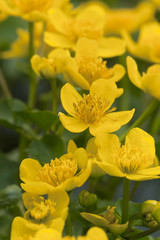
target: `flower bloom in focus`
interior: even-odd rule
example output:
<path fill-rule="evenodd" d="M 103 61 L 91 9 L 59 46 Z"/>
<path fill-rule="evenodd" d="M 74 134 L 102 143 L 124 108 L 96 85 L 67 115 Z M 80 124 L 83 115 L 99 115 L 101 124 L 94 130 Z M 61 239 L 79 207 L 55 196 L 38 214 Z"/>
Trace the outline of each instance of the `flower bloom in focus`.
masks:
<path fill-rule="evenodd" d="M 79 166 L 76 157 L 74 156 L 75 146 L 69 143 L 68 149 L 68 153 L 60 157 L 53 160 L 49 163 L 42 165 L 36 160 L 28 158 L 23 160 L 20 166 L 20 177 L 23 182 L 20 186 L 27 192 L 39 194 L 46 194 L 52 191 L 56 188 L 62 189 L 66 191 L 69 191 L 75 188 L 83 185 L 90 175 L 91 169 L 90 160 L 85 168 L 81 169 L 78 173 Z"/>
<path fill-rule="evenodd" d="M 93 39 L 97 41 L 99 47 L 98 50 L 98 56 L 105 57 L 113 57 L 121 55 L 125 52 L 126 44 L 124 40 L 120 38 L 116 37 L 104 37 L 105 17 L 105 11 L 102 7 L 95 5 L 91 5 L 93 6 L 88 6 L 80 11 L 74 16 L 69 16 L 59 9 L 51 9 L 49 12 L 49 21 L 52 25 L 54 30 L 45 32 L 45 41 L 49 46 L 54 47 L 68 48 L 75 51 L 77 40 L 82 37 L 85 37 L 89 39 Z"/>
<path fill-rule="evenodd" d="M 137 42 L 134 42 L 133 40 L 127 32 L 123 31 L 122 34 L 125 40 L 126 40 L 128 51 L 136 57 L 152 62 L 156 63 L 160 63 L 160 24 L 157 22 L 154 22 L 143 25 L 142 28 L 141 26 L 139 37 Z"/>
<path fill-rule="evenodd" d="M 110 108 L 115 100 L 117 93 L 117 87 L 115 83 L 111 81 L 104 79 L 99 79 L 94 81 L 90 88 L 90 94 L 83 94 L 83 97 L 75 90 L 73 86 L 68 83 L 62 87 L 61 92 L 61 101 L 64 108 L 66 112 L 68 112 L 71 116 L 67 116 L 63 113 L 59 113 L 60 120 L 65 128 L 71 132 L 81 132 L 88 128 L 91 134 L 95 136 L 99 133 L 106 132 L 113 132 L 119 129 L 123 125 L 129 122 L 132 117 L 134 113 L 134 109 L 130 111 L 115 112 L 116 108 Z"/>
<path fill-rule="evenodd" d="M 139 73 L 137 65 L 134 59 L 130 57 L 127 57 L 127 66 L 129 78 L 134 85 L 150 95 L 160 100 L 160 64 L 155 64 L 151 66 L 147 69 L 147 72 L 142 74 L 142 77 L 140 73 Z"/>
<path fill-rule="evenodd" d="M 98 147 L 98 151 L 100 158 L 103 161 L 96 164 L 103 169 L 106 173 L 112 176 L 123 177 L 131 180 L 138 181 L 150 180 L 153 179 L 160 178 L 160 166 L 155 166 L 154 162 L 155 156 L 155 143 L 153 137 L 146 132 L 138 128 L 133 128 L 127 135 L 125 140 L 125 144 L 121 146 L 119 139 L 116 135 L 112 134 L 102 134 L 96 137 L 96 144 Z"/>

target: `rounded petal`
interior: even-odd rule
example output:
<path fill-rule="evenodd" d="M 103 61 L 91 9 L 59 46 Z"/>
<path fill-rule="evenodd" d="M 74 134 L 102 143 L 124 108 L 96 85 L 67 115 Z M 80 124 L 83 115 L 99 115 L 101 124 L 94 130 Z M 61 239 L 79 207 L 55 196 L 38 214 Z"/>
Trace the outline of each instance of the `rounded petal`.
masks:
<path fill-rule="evenodd" d="M 69 48 L 73 48 L 75 46 L 74 42 L 73 42 L 66 37 L 62 35 L 57 33 L 45 32 L 44 37 L 45 44 L 46 42 L 49 46 L 54 47 Z"/>
<path fill-rule="evenodd" d="M 117 91 L 116 98 L 118 98 L 123 94 L 124 90 L 123 88 L 118 88 Z"/>
<path fill-rule="evenodd" d="M 122 172 L 120 170 L 114 162 L 110 163 L 111 162 L 107 163 L 109 162 L 97 162 L 97 164 L 96 162 L 97 166 L 99 166 L 106 174 L 117 177 L 125 177 L 125 174 Z"/>
<path fill-rule="evenodd" d="M 97 146 L 95 142 L 95 137 L 93 137 L 89 139 L 87 143 L 86 150 L 87 153 L 95 154 L 95 156 L 98 152 Z"/>
<path fill-rule="evenodd" d="M 113 103 L 116 97 L 117 91 L 117 87 L 115 83 L 109 80 L 103 79 L 99 79 L 95 81 L 94 81 L 91 86 L 90 89 L 90 93 L 93 97 L 94 96 L 98 98 L 101 98 L 102 100 L 106 100 L 108 101 L 108 105 L 106 110 L 110 108 L 110 107 Z"/>
<path fill-rule="evenodd" d="M 125 141 L 125 145 L 126 144 L 134 145 L 140 148 L 143 152 L 151 155 L 154 160 L 155 154 L 155 143 L 153 137 L 149 134 L 143 130 L 139 128 L 132 128 L 134 129 L 130 130 L 126 137 Z"/>
<path fill-rule="evenodd" d="M 93 240 L 108 240 L 108 239 L 107 235 L 103 229 L 97 227 L 93 227 L 89 229 L 87 233 L 86 237 Z"/>
<path fill-rule="evenodd" d="M 99 134 L 106 132 L 114 132 L 118 130 L 122 126 L 130 121 L 133 116 L 135 109 L 131 109 L 133 110 L 127 111 L 115 112 L 109 113 L 104 117 L 101 119 L 100 120 L 97 124 L 93 124 L 89 126 L 90 131 L 93 136 L 97 136 Z"/>
<path fill-rule="evenodd" d="M 123 233 L 127 230 L 128 226 L 128 222 L 124 223 L 126 224 L 110 224 L 108 227 L 109 230 L 114 233 L 117 234 L 121 235 Z"/>
<path fill-rule="evenodd" d="M 92 58 L 98 57 L 98 44 L 96 40 L 90 39 L 88 39 L 83 37 L 79 39 L 76 46 L 76 58 L 87 57 L 94 57 Z"/>
<path fill-rule="evenodd" d="M 20 166 L 20 179 L 24 182 L 38 181 L 37 175 L 38 171 L 42 168 L 41 164 L 36 160 L 28 158 L 23 160 Z"/>
<path fill-rule="evenodd" d="M 141 89 L 142 89 L 142 78 L 138 70 L 137 64 L 136 63 L 134 59 L 128 56 L 127 59 L 127 68 L 130 81 L 136 86 Z"/>
<path fill-rule="evenodd" d="M 82 98 L 81 96 L 75 89 L 71 84 L 68 83 L 64 85 L 61 90 L 61 95 L 60 93 L 61 100 L 63 107 L 67 113 L 68 112 L 70 115 L 74 116 L 75 114 L 74 103 L 77 104 L 80 100 L 81 102 Z"/>
<path fill-rule="evenodd" d="M 153 167 L 141 170 L 138 172 L 140 174 L 152 176 L 160 175 L 160 166 L 156 166 L 158 167 Z"/>
<path fill-rule="evenodd" d="M 75 153 L 74 155 L 78 164 L 78 167 L 81 171 L 81 169 L 86 168 L 87 165 L 89 160 L 88 155 L 85 149 L 83 148 L 78 148 L 75 152 Z"/>
<path fill-rule="evenodd" d="M 110 58 L 112 57 L 119 56 L 125 53 L 126 49 L 126 44 L 124 40 L 120 38 L 114 37 L 110 37 L 106 38 L 102 38 L 98 40 L 99 47 L 98 54 L 100 56 L 106 58 Z"/>
<path fill-rule="evenodd" d="M 34 55 L 31 59 L 31 64 L 32 68 L 37 75 L 40 76 L 39 71 L 39 65 L 41 62 L 41 57 L 38 55 Z"/>
<path fill-rule="evenodd" d="M 43 239 L 51 240 L 55 239 L 57 240 L 61 240 L 62 238 L 61 239 L 61 234 L 57 231 L 51 228 L 45 228 L 37 232 L 34 238 L 34 240 L 45 240 Z"/>
<path fill-rule="evenodd" d="M 160 100 L 160 74 L 147 74 L 143 77 L 142 82 L 142 87 L 145 92 L 154 97 Z"/>
<path fill-rule="evenodd" d="M 127 179 L 135 181 L 144 181 L 149 180 L 156 179 L 160 178 L 159 176 L 151 175 L 149 175 L 145 174 L 147 175 L 142 175 L 140 171 L 139 173 L 135 174 L 129 174 L 125 176 Z"/>
<path fill-rule="evenodd" d="M 35 181 L 31 182 L 21 183 L 21 186 L 23 190 L 30 193 L 34 193 L 38 195 L 44 195 L 54 190 L 55 187 L 45 182 L 33 182 Z"/>
<path fill-rule="evenodd" d="M 81 132 L 87 129 L 88 128 L 88 124 L 87 124 L 84 122 L 80 120 L 73 117 L 66 116 L 65 114 L 61 113 L 59 113 L 59 116 L 60 120 L 65 128 L 69 131 L 72 132 L 77 132 L 75 133 Z"/>
<path fill-rule="evenodd" d="M 57 231 L 62 234 L 64 228 L 65 222 L 63 219 L 58 217 L 58 218 L 53 219 L 50 224 L 50 226 L 51 228 L 56 230 Z M 68 212 L 68 207 L 67 209 L 67 214 Z M 56 240 L 58 240 L 57 237 Z"/>
<path fill-rule="evenodd" d="M 88 221 L 92 223 L 97 226 L 104 227 L 108 228 L 109 223 L 108 222 L 106 219 L 98 215 L 90 213 L 82 212 L 79 214 Z"/>
<path fill-rule="evenodd" d="M 113 162 L 111 155 L 115 152 L 115 150 L 119 149 L 121 145 L 121 144 L 117 135 L 113 134 L 103 133 L 95 137 L 95 142 L 98 148 L 98 154 L 102 162 L 105 163 L 105 162 L 108 163 L 112 164 Z"/>
<path fill-rule="evenodd" d="M 116 82 L 120 80 L 122 77 L 123 79 L 123 77 L 125 74 L 126 73 L 125 69 L 122 65 L 118 64 L 114 65 L 114 67 L 112 69 L 114 74 L 113 77 L 110 78 L 110 80 Z"/>
<path fill-rule="evenodd" d="M 77 147 L 74 141 L 73 140 L 69 140 L 67 150 L 68 153 L 71 153 L 69 152 L 74 153 L 77 149 Z"/>

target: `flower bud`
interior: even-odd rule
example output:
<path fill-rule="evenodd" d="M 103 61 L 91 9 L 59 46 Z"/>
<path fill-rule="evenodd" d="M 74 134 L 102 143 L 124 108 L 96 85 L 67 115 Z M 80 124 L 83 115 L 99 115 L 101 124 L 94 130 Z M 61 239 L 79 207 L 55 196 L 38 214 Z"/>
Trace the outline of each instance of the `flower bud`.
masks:
<path fill-rule="evenodd" d="M 87 192 L 89 191 L 84 190 L 83 189 L 79 195 L 79 202 L 82 207 L 86 207 L 87 208 L 92 206 L 96 204 L 97 202 L 97 196 L 95 194 L 91 193 Z"/>
<path fill-rule="evenodd" d="M 158 202 L 154 208 L 152 212 L 152 215 L 155 220 L 159 223 L 160 223 L 160 202 Z"/>
<path fill-rule="evenodd" d="M 142 205 L 141 209 L 141 213 L 143 218 L 142 221 L 143 219 L 143 224 L 146 226 L 151 228 L 157 226 L 157 222 L 153 216 L 152 213 L 157 203 L 157 201 L 153 200 L 149 200 L 145 201 Z"/>
<path fill-rule="evenodd" d="M 157 201 L 153 200 L 148 200 L 143 203 L 142 204 L 141 209 L 141 213 L 142 215 L 146 215 L 147 213 L 151 213 L 153 211 L 154 207 L 157 203 Z"/>

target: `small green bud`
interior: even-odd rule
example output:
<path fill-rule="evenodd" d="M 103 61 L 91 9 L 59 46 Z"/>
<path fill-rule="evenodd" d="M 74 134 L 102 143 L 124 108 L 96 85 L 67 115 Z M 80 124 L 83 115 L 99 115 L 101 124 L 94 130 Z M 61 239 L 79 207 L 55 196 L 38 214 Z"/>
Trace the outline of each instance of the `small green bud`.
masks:
<path fill-rule="evenodd" d="M 141 207 L 141 213 L 143 218 L 142 219 L 144 225 L 151 228 L 157 226 L 157 222 L 152 215 L 152 213 L 154 209 L 157 204 L 157 201 L 153 200 L 148 200 L 144 202 Z"/>
<path fill-rule="evenodd" d="M 87 192 L 89 191 L 84 190 L 83 189 L 79 195 L 79 202 L 82 207 L 86 207 L 87 208 L 92 206 L 96 204 L 97 202 L 97 196 L 95 194 L 91 193 Z"/>
<path fill-rule="evenodd" d="M 0 208 L 9 207 L 17 203 L 21 198 L 22 192 L 21 188 L 16 185 L 11 185 L 5 188 L 1 191 L 0 192 Z"/>
<path fill-rule="evenodd" d="M 155 220 L 159 223 L 160 223 L 160 202 L 158 202 L 154 208 L 152 212 L 152 215 Z"/>

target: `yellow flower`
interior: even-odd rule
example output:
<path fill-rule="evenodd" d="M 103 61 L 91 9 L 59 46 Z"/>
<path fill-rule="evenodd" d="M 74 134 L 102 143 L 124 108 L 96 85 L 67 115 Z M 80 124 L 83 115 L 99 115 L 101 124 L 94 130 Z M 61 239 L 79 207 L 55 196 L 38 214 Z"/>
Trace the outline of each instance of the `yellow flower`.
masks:
<path fill-rule="evenodd" d="M 36 236 L 38 234 L 35 234 L 43 229 L 46 229 L 46 225 L 42 223 L 36 224 L 29 221 L 21 217 L 15 217 L 12 223 L 11 234 L 11 240 L 32 240 L 37 239 Z M 64 221 L 60 218 L 58 218 L 54 220 L 54 225 L 51 226 L 56 230 L 51 229 L 54 231 L 56 231 L 57 235 L 60 236 L 64 226 Z M 48 230 L 52 228 L 47 228 Z M 56 240 L 58 240 L 57 238 Z"/>
<path fill-rule="evenodd" d="M 83 94 L 83 97 L 75 90 L 73 86 L 68 83 L 63 86 L 61 90 L 61 98 L 62 104 L 66 112 L 68 112 L 72 117 L 66 115 L 62 113 L 59 113 L 60 120 L 65 128 L 71 132 L 81 132 L 88 128 L 91 134 L 95 136 L 99 133 L 106 132 L 113 132 L 119 129 L 123 125 L 127 123 L 132 117 L 134 113 L 134 109 L 130 111 L 113 112 L 117 109 L 115 108 L 110 109 L 110 108 L 114 101 L 116 97 L 117 93 L 117 87 L 115 83 L 111 81 L 104 79 L 99 79 L 94 81 L 90 88 L 90 94 Z"/>
<path fill-rule="evenodd" d="M 155 150 L 155 143 L 153 137 L 146 132 L 141 129 L 137 128 L 133 128 L 126 137 L 125 141 L 125 145 L 121 146 L 120 142 L 117 136 L 113 134 L 102 134 L 96 137 L 96 143 L 98 147 L 98 151 L 100 158 L 102 162 L 98 162 L 97 165 L 103 169 L 106 173 L 112 176 L 123 177 L 132 180 L 137 181 L 141 181 L 153 179 L 160 178 L 160 166 L 154 166 Z"/>
<path fill-rule="evenodd" d="M 119 64 L 117 64 L 112 68 L 107 68 L 106 63 L 102 58 L 98 57 L 98 44 L 96 40 L 93 40 L 85 38 L 80 38 L 77 43 L 76 48 L 76 53 L 74 58 L 68 58 L 65 67 L 64 65 L 63 73 L 65 80 L 71 84 L 80 87 L 80 88 L 89 90 L 92 83 L 99 78 L 108 79 L 115 82 L 119 81 L 124 75 L 125 74 L 125 70 L 123 66 Z M 123 93 L 123 89 L 118 89 L 118 96 L 119 96 Z"/>
<path fill-rule="evenodd" d="M 142 74 L 142 77 L 140 73 L 139 73 L 137 65 L 133 58 L 129 57 L 127 57 L 127 66 L 129 78 L 134 85 L 142 90 L 147 93 L 156 98 L 160 100 L 160 64 L 155 64 L 151 66 L 147 69 L 147 72 Z"/>
<path fill-rule="evenodd" d="M 133 32 L 139 29 L 140 26 L 146 22 L 152 19 L 154 14 L 154 9 L 152 4 L 148 2 L 141 2 L 136 8 L 128 9 L 112 9 L 106 8 L 106 19 L 105 32 L 108 34 L 112 33 L 115 34 L 120 34 L 122 30 L 123 29 L 129 32 Z"/>
<path fill-rule="evenodd" d="M 2 52 L 0 53 L 0 57 L 4 59 L 13 58 L 22 58 L 27 56 L 28 52 L 29 40 L 29 36 L 28 31 L 27 31 L 23 29 L 17 29 L 17 33 L 18 37 L 11 45 L 10 49 Z M 41 24 L 37 23 L 35 25 L 34 31 L 35 29 L 34 36 L 34 42 L 35 50 L 37 51 L 40 47 L 40 38 L 42 31 Z"/>
<path fill-rule="evenodd" d="M 136 44 L 127 32 L 123 31 L 122 35 L 126 41 L 128 50 L 130 53 L 139 58 L 149 61 L 157 63 L 160 63 L 160 24 L 157 22 L 151 22 L 153 23 L 149 23 L 142 26 L 140 30 L 139 38 Z"/>
<path fill-rule="evenodd" d="M 100 228 L 96 227 L 93 227 L 89 229 L 86 235 L 87 236 L 81 236 L 77 237 L 69 236 L 61 237 L 59 233 L 53 229 L 43 229 L 37 232 L 36 236 L 35 236 L 34 240 L 45 240 L 43 239 L 52 240 L 84 240 L 108 240 L 107 233 L 106 235 L 105 231 Z"/>
<path fill-rule="evenodd" d="M 104 37 L 105 17 L 105 10 L 101 7 L 95 5 L 91 6 L 88 6 L 80 11 L 73 17 L 67 15 L 59 9 L 53 9 L 49 11 L 49 20 L 55 30 L 51 32 L 49 31 L 45 33 L 45 41 L 49 46 L 67 48 L 71 49 L 75 51 L 76 45 L 79 38 L 84 37 L 91 39 L 97 40 L 99 48 L 98 51 L 98 56 L 105 57 L 113 57 L 121 55 L 125 52 L 125 42 L 123 39 L 115 37 L 107 37 L 109 38 Z"/>
<path fill-rule="evenodd" d="M 157 7 L 160 9 L 160 0 L 152 0 L 152 1 L 156 6 Z"/>
<path fill-rule="evenodd" d="M 82 211 L 81 216 L 87 220 L 88 221 L 92 223 L 97 226 L 99 226 L 105 228 L 114 233 L 120 235 L 126 231 L 128 226 L 128 222 L 124 224 L 120 224 L 119 218 L 120 218 L 116 212 L 115 214 L 115 208 L 117 207 L 112 207 L 108 206 L 107 209 L 106 213 L 99 215 L 91 213 L 83 212 Z"/>
<path fill-rule="evenodd" d="M 69 191 L 75 188 L 83 185 L 90 175 L 91 171 L 91 164 L 89 161 L 86 167 L 82 169 L 77 173 L 78 169 L 78 163 L 76 158 L 74 155 L 75 148 L 69 143 L 68 153 L 60 157 L 59 159 L 51 160 L 51 162 L 43 165 L 43 166 L 36 160 L 28 158 L 23 160 L 20 166 L 20 177 L 23 182 L 21 185 L 24 190 L 28 192 L 39 194 L 45 194 L 52 191 L 56 188 L 62 189 L 66 191 Z"/>
<path fill-rule="evenodd" d="M 48 58 L 42 57 L 41 57 L 38 55 L 34 55 L 31 59 L 31 64 L 34 71 L 38 76 L 41 76 L 45 78 L 46 79 L 50 80 L 54 79 L 56 75 L 62 73 L 68 58 L 70 57 L 70 55 L 69 51 L 61 49 L 54 49 L 48 56 Z"/>

